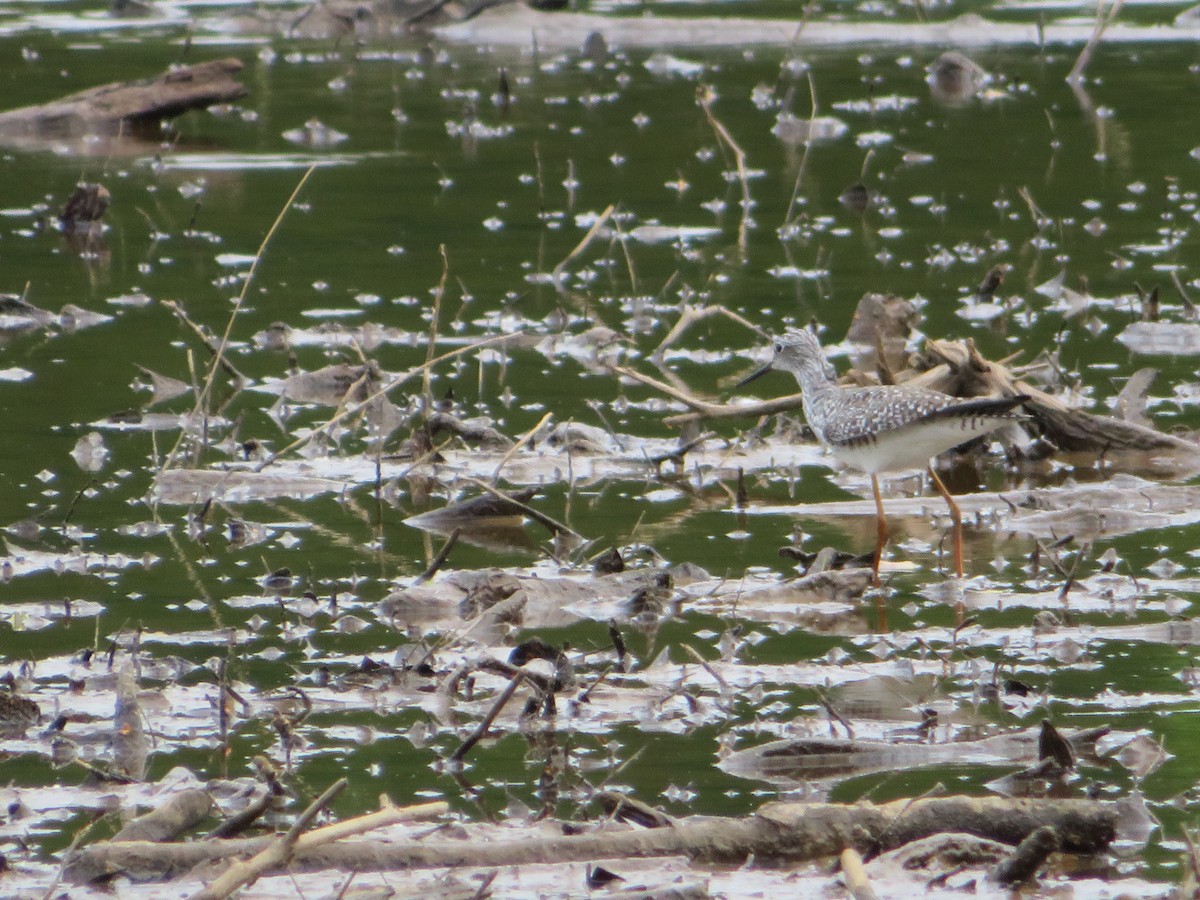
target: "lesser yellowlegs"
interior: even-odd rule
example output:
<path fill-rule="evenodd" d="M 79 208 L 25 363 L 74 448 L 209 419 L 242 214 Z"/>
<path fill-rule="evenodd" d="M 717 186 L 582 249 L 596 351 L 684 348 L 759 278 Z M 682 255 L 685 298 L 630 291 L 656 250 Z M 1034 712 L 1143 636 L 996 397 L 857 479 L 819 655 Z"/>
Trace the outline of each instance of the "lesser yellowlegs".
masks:
<path fill-rule="evenodd" d="M 793 373 L 802 391 L 804 416 L 820 442 L 845 464 L 870 474 L 877 511 L 877 540 L 873 568 L 873 583 L 879 584 L 879 564 L 889 534 L 877 473 L 926 467 L 936 488 L 947 503 L 954 525 L 954 557 L 957 576 L 963 575 L 961 510 L 931 465 L 932 457 L 1016 420 L 1012 410 L 1029 398 L 1024 396 L 964 400 L 927 389 L 905 386 L 842 387 L 837 383 L 835 370 L 826 358 L 816 335 L 809 329 L 793 329 L 775 341 L 773 360 L 738 384 L 739 388 L 774 369 Z"/>

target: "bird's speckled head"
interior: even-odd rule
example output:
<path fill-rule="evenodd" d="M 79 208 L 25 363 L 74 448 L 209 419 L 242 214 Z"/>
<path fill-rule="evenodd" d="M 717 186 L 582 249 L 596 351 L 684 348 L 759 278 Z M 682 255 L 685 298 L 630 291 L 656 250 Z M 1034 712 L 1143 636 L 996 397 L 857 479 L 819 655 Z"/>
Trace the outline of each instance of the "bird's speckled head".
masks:
<path fill-rule="evenodd" d="M 836 371 L 825 358 L 823 350 L 814 332 L 808 329 L 789 329 L 785 334 L 774 341 L 774 356 L 768 364 L 741 381 L 737 386 L 741 387 L 772 371 L 785 371 L 794 375 L 803 391 L 815 390 L 836 381 Z"/>
<path fill-rule="evenodd" d="M 776 339 L 774 345 L 775 355 L 771 363 L 771 368 L 788 372 L 794 375 L 803 390 L 836 380 L 836 370 L 827 360 L 820 342 L 813 331 L 807 329 L 790 329 L 782 336 Z"/>

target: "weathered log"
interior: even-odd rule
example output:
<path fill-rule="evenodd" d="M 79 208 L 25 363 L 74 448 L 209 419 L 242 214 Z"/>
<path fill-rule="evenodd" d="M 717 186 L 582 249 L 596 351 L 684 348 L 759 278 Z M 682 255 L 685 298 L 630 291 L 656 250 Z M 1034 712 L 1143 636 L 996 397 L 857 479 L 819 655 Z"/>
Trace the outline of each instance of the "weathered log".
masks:
<path fill-rule="evenodd" d="M 901 769 L 910 770 L 918 767 L 956 762 L 961 765 L 1006 765 L 1035 762 L 1038 758 L 1038 730 L 1025 729 L 1020 731 L 993 735 L 982 739 L 934 743 L 812 736 L 780 739 L 733 752 L 721 760 L 717 767 L 740 777 L 760 779 L 784 784 Z M 1096 741 L 1109 730 L 1102 728 L 1077 731 L 1060 737 L 1064 746 L 1059 753 L 1096 759 Z"/>
<path fill-rule="evenodd" d="M 848 846 L 865 853 L 885 851 L 932 834 L 955 830 L 1016 845 L 1041 826 L 1053 827 L 1065 852 L 1098 853 L 1114 840 L 1117 814 L 1113 805 L 1094 801 L 951 797 L 895 801 L 880 805 L 772 803 L 747 818 L 699 818 L 679 821 L 674 827 L 604 832 L 537 839 L 397 842 L 359 841 L 297 849 L 289 865 L 291 871 L 343 870 L 365 872 L 416 868 L 468 866 L 487 867 L 627 857 L 654 857 L 685 854 L 699 862 L 738 865 L 753 856 L 759 863 L 808 861 L 837 855 Z M 118 872 L 157 872 L 160 878 L 185 872 L 201 862 L 261 852 L 272 838 L 167 844 L 101 842 L 81 850 L 68 868 L 67 876 L 78 883 Z"/>
<path fill-rule="evenodd" d="M 906 383 L 934 388 L 957 396 L 1022 395 L 1029 397 L 1021 408 L 1031 416 L 1045 436 L 1060 450 L 1106 454 L 1126 452 L 1170 455 L 1178 458 L 1182 464 L 1200 468 L 1200 447 L 1190 441 L 1131 422 L 1074 408 L 1016 376 L 1003 365 L 984 359 L 972 341 L 950 341 L 928 340 L 925 345 L 926 364 L 934 363 L 929 370 Z M 949 368 L 945 371 L 935 364 L 939 361 Z"/>
<path fill-rule="evenodd" d="M 247 90 L 233 78 L 243 67 L 242 62 L 234 57 L 173 68 L 151 79 L 114 83 L 85 90 L 45 104 L 20 108 L 0 113 L 0 136 L 62 137 L 87 133 L 116 133 L 122 129 L 172 118 L 190 110 L 235 100 L 245 95 Z"/>
<path fill-rule="evenodd" d="M 120 842 L 137 841 L 161 842 L 173 839 L 203 821 L 211 811 L 214 804 L 208 793 L 199 789 L 188 789 L 172 794 L 155 809 L 131 821 L 117 832 L 111 840 Z"/>

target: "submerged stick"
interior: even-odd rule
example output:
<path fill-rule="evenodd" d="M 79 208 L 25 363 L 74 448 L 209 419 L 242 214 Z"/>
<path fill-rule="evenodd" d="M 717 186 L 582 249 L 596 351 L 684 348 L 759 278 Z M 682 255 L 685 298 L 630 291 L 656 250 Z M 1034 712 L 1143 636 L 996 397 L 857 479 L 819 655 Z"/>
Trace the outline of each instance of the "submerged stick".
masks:
<path fill-rule="evenodd" d="M 475 729 L 463 742 L 450 757 L 452 762 L 460 763 L 466 755 L 486 734 L 488 730 L 525 678 L 525 672 L 518 671 L 509 683 L 488 712 Z"/>
<path fill-rule="evenodd" d="M 420 584 L 431 579 L 445 563 L 460 538 L 462 529 L 456 527 L 451 533 L 443 546 L 426 570 L 417 577 L 414 584 Z"/>

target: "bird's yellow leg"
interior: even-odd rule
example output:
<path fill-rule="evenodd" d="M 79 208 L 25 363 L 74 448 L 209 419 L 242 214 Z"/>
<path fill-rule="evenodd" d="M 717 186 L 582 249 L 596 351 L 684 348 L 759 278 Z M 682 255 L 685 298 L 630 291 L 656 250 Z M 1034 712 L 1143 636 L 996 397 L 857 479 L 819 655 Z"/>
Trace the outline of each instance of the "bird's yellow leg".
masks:
<path fill-rule="evenodd" d="M 955 569 L 958 577 L 963 577 L 963 538 L 961 512 L 959 507 L 931 464 L 928 471 L 935 487 L 948 505 L 953 524 L 953 546 Z"/>
<path fill-rule="evenodd" d="M 879 576 L 879 572 L 883 551 L 888 538 L 888 529 L 881 492 L 877 476 L 873 473 L 871 477 L 874 497 L 877 510 L 877 541 L 873 561 L 873 574 L 872 585 L 877 587 L 881 584 Z"/>

